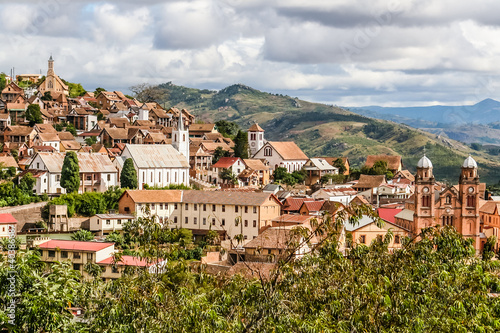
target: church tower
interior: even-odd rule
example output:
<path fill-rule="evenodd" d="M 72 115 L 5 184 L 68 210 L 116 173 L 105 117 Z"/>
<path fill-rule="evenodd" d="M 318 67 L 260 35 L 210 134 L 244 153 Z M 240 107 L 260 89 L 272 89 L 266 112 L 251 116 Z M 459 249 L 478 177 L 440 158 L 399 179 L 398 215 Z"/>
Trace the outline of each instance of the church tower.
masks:
<path fill-rule="evenodd" d="M 464 235 L 465 237 L 474 239 L 474 246 L 477 252 L 480 248 L 480 240 L 479 236 L 480 230 L 479 205 L 479 184 L 478 167 L 476 161 L 470 156 L 465 159 L 465 160 L 461 168 L 461 174 L 459 180 L 459 191 L 461 206 L 461 218 L 457 226 L 457 231 Z"/>
<path fill-rule="evenodd" d="M 188 164 L 189 162 L 189 131 L 184 129 L 184 122 L 182 116 L 182 110 L 179 114 L 178 124 L 177 125 L 177 129 L 173 131 L 172 136 L 172 146 L 180 153 L 186 157 Z"/>
<path fill-rule="evenodd" d="M 411 231 L 414 236 L 418 235 L 422 229 L 436 224 L 435 217 L 435 189 L 434 191 L 435 180 L 433 174 L 433 166 L 431 160 L 424 155 L 418 162 L 417 167 L 417 173 L 415 182 L 414 205 L 415 203 L 413 227 Z"/>
<path fill-rule="evenodd" d="M 255 122 L 248 130 L 248 143 L 250 151 L 250 157 L 252 157 L 262 148 L 266 141 L 265 142 L 264 135 L 264 130 L 256 123 Z"/>
<path fill-rule="evenodd" d="M 56 75 L 55 74 L 54 69 L 54 61 L 51 55 L 48 61 L 48 66 L 47 77 Z"/>

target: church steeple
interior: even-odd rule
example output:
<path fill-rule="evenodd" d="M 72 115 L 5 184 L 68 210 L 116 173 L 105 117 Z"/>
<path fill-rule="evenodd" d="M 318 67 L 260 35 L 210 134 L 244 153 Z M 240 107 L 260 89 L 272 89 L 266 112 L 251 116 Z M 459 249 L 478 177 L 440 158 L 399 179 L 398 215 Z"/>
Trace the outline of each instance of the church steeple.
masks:
<path fill-rule="evenodd" d="M 189 130 L 185 129 L 184 122 L 182 115 L 182 111 L 180 111 L 177 126 L 177 130 L 173 131 L 172 146 L 180 153 L 185 156 L 189 164 Z"/>
<path fill-rule="evenodd" d="M 52 57 L 52 55 L 51 55 L 48 61 L 48 67 L 47 76 L 54 76 L 54 61 Z"/>

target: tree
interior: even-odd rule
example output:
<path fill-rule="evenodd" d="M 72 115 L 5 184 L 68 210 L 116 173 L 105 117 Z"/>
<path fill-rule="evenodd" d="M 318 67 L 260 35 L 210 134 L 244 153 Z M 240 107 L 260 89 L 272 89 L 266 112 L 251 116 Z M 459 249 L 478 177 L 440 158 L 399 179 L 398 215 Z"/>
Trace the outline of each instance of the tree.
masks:
<path fill-rule="evenodd" d="M 50 91 L 46 91 L 42 97 L 41 96 L 41 100 L 46 101 L 52 101 L 53 99 L 51 94 Z"/>
<path fill-rule="evenodd" d="M 228 137 L 232 139 L 234 139 L 238 133 L 240 129 L 238 124 L 224 120 L 220 120 L 215 123 L 215 124 L 219 133 L 221 133 L 224 137 Z"/>
<path fill-rule="evenodd" d="M 129 158 L 125 160 L 122 171 L 120 177 L 121 187 L 123 188 L 136 189 L 138 185 L 137 174 L 136 170 L 135 169 L 133 159 Z"/>
<path fill-rule="evenodd" d="M 344 174 L 347 170 L 345 165 L 342 159 L 343 158 L 338 158 L 334 161 L 333 166 L 339 169 L 339 174 Z"/>
<path fill-rule="evenodd" d="M 273 178 L 275 182 L 282 180 L 286 175 L 288 173 L 286 168 L 284 167 L 279 167 L 275 169 L 273 173 Z"/>
<path fill-rule="evenodd" d="M 163 98 L 165 94 L 163 90 L 157 86 L 154 86 L 147 83 L 142 83 L 128 88 L 134 93 L 134 97 L 138 100 L 144 103 L 151 102 L 159 102 Z"/>
<path fill-rule="evenodd" d="M 98 87 L 94 92 L 94 96 L 96 97 L 98 96 L 100 92 L 105 91 L 107 90 L 101 87 Z"/>
<path fill-rule="evenodd" d="M 25 118 L 29 123 L 30 126 L 34 126 L 34 124 L 39 124 L 43 123 L 43 120 L 39 105 L 37 104 L 30 104 L 27 109 L 27 110 L 25 114 Z"/>
<path fill-rule="evenodd" d="M 230 155 L 230 153 L 219 146 L 219 147 L 216 148 L 213 154 L 212 163 L 213 164 L 214 164 L 222 157 L 229 157 Z"/>
<path fill-rule="evenodd" d="M 30 172 L 28 172 L 20 179 L 18 187 L 22 190 L 21 191 L 27 194 L 32 195 L 33 193 L 33 188 L 36 182 L 36 180 Z"/>
<path fill-rule="evenodd" d="M 66 131 L 71 133 L 73 136 L 77 136 L 77 134 L 76 129 L 74 125 L 70 123 L 68 123 L 66 127 Z"/>
<path fill-rule="evenodd" d="M 72 151 L 67 151 L 63 163 L 61 174 L 61 186 L 65 189 L 67 193 L 71 193 L 77 191 L 80 185 L 79 167 L 78 162 L 78 158 L 76 153 Z"/>
<path fill-rule="evenodd" d="M 97 137 L 95 136 L 90 136 L 85 139 L 85 143 L 89 146 L 93 146 L 92 145 L 97 143 Z"/>
<path fill-rule="evenodd" d="M 91 241 L 95 238 L 91 231 L 81 229 L 77 231 L 71 235 L 71 239 L 73 240 L 80 241 Z"/>
<path fill-rule="evenodd" d="M 4 89 L 6 86 L 7 85 L 6 80 L 6 74 L 2 72 L 1 74 L 0 72 L 0 91 Z"/>
<path fill-rule="evenodd" d="M 235 157 L 239 157 L 243 159 L 247 159 L 248 157 L 248 137 L 246 132 L 239 130 L 234 140 L 235 144 L 234 149 L 234 153 Z"/>
<path fill-rule="evenodd" d="M 221 179 L 225 181 L 226 183 L 231 184 L 237 184 L 238 182 L 237 176 L 233 173 L 232 168 L 225 168 L 227 169 L 223 169 L 220 173 Z"/>

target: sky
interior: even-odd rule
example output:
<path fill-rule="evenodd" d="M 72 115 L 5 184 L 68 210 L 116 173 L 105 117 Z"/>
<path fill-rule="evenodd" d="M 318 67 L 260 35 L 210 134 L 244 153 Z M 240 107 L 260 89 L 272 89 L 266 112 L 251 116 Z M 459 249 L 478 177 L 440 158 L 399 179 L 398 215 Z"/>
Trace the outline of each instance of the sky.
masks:
<path fill-rule="evenodd" d="M 241 83 L 266 92 L 286 94 L 306 100 L 344 106 L 380 105 L 385 106 L 456 105 L 473 104 L 485 98 L 500 99 L 500 0 L 465 1 L 461 0 L 356 0 L 207 0 L 179 1 L 133 0 L 97 1 L 63 0 L 18 0 L 0 2 L 0 70 L 10 75 L 11 67 L 18 74 L 47 72 L 47 59 L 53 55 L 56 74 L 68 81 L 82 84 L 89 91 L 98 87 L 129 92 L 129 87 L 141 83 L 158 84 L 171 81 L 175 84 L 204 89 L 221 89 L 232 84 Z"/>

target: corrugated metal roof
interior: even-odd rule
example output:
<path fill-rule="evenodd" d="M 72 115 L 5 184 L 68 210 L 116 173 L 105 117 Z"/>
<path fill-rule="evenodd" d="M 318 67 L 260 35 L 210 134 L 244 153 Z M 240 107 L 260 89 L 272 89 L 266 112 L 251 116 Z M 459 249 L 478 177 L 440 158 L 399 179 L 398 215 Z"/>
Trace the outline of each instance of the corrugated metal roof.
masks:
<path fill-rule="evenodd" d="M 77 153 L 78 160 L 79 164 L 79 169 L 80 173 L 84 173 L 105 172 L 110 173 L 117 172 L 111 161 L 108 156 L 98 153 Z M 51 153 L 39 152 L 38 154 L 41 158 L 49 172 L 53 172 L 57 173 L 61 172 L 63 163 L 65 157 L 65 153 Z"/>
<path fill-rule="evenodd" d="M 124 153 L 128 151 L 138 168 L 189 168 L 189 164 L 186 158 L 181 154 L 171 145 L 166 144 L 164 145 L 146 145 L 135 144 L 133 145 L 127 144 Z"/>

